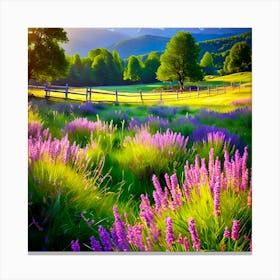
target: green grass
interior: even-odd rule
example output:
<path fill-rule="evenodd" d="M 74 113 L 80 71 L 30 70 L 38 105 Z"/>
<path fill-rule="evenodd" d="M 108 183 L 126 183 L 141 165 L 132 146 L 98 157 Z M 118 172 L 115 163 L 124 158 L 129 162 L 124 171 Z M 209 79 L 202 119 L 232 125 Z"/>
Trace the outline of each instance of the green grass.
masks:
<path fill-rule="evenodd" d="M 116 102 L 116 95 L 101 94 L 104 93 L 108 93 L 117 89 L 119 93 L 118 102 L 121 103 L 129 103 L 148 106 L 154 104 L 162 104 L 170 106 L 189 106 L 197 108 L 205 108 L 214 109 L 220 111 L 228 111 L 236 109 L 236 106 L 232 106 L 232 102 L 236 100 L 250 98 L 252 97 L 252 89 L 251 85 L 252 77 L 252 72 L 242 72 L 220 77 L 207 76 L 204 81 L 193 83 L 186 83 L 186 87 L 191 84 L 203 86 L 210 86 L 210 97 L 208 94 L 208 90 L 201 91 L 198 97 L 197 91 L 179 93 L 179 95 L 174 92 L 164 92 L 160 96 L 160 87 L 162 87 L 165 83 L 160 83 L 140 85 L 96 87 L 100 93 L 92 93 L 92 102 L 107 102 L 112 103 Z M 28 93 L 38 97 L 44 97 L 45 93 L 44 90 L 30 89 Z M 69 94 L 68 98 L 79 101 L 85 101 L 85 97 L 79 95 Z M 82 93 L 85 93 L 85 88 L 77 88 L 68 90 Z M 54 97 L 64 98 L 63 93 L 50 93 Z M 235 85 L 241 83 L 243 87 L 232 88 L 229 86 L 232 81 Z M 223 86 L 224 84 L 228 85 L 224 92 L 224 87 L 220 87 L 217 91 L 216 86 Z M 143 104 L 139 92 L 140 88 L 143 92 Z M 121 96 L 121 94 L 125 94 L 129 96 Z M 157 93 L 152 91 L 158 89 Z M 166 83 L 167 86 L 170 83 Z"/>
<path fill-rule="evenodd" d="M 112 208 L 116 203 L 121 214 L 127 213 L 130 222 L 135 223 L 139 214 L 139 195 L 146 192 L 152 198 L 153 186 L 151 176 L 155 174 L 162 178 L 165 173 L 176 173 L 181 184 L 183 179 L 183 167 L 187 159 L 190 164 L 194 164 L 194 153 L 198 152 L 206 159 L 211 147 L 206 145 L 198 145 L 193 147 L 190 140 L 187 153 L 173 151 L 173 157 L 169 158 L 169 152 L 161 153 L 150 147 L 143 145 L 130 144 L 124 145 L 124 140 L 126 136 L 134 137 L 136 132 L 127 128 L 128 122 L 134 117 L 138 117 L 143 120 L 153 112 L 152 102 L 138 105 L 126 104 L 108 105 L 98 111 L 98 116 L 89 114 L 80 115 L 79 110 L 67 111 L 60 110 L 58 104 L 50 100 L 31 98 L 31 104 L 29 108 L 29 121 L 36 121 L 42 123 L 43 128 L 49 128 L 50 133 L 55 137 L 61 139 L 65 125 L 76 118 L 85 117 L 95 122 L 99 117 L 102 121 L 112 122 L 117 128 L 103 132 L 99 131 L 93 134 L 81 132 L 70 136 L 72 142 L 76 141 L 81 146 L 90 145 L 87 155 L 88 166 L 64 164 L 58 159 L 54 160 L 42 159 L 30 166 L 28 180 L 29 199 L 32 203 L 29 208 L 29 249 L 41 251 L 43 246 L 48 250 L 70 250 L 70 240 L 80 239 L 80 244 L 88 244 L 90 235 L 97 235 L 98 225 L 102 224 L 109 230 L 114 220 Z M 166 247 L 164 216 L 173 217 L 175 234 L 183 233 L 190 238 L 187 227 L 187 221 L 189 217 L 195 218 L 199 234 L 203 242 L 203 247 L 211 250 L 220 251 L 223 246 L 231 250 L 248 250 L 249 242 L 239 241 L 235 244 L 223 240 L 222 234 L 225 226 L 231 227 L 232 218 L 241 220 L 243 225 L 242 234 L 250 234 L 250 209 L 245 207 L 248 192 L 238 195 L 232 192 L 222 192 L 221 204 L 223 215 L 218 221 L 213 215 L 213 205 L 209 203 L 211 195 L 208 188 L 202 188 L 200 197 L 194 191 L 192 204 L 187 203 L 178 211 L 166 212 L 161 218 L 156 221 L 163 234 L 155 249 L 161 250 Z M 191 115 L 195 118 L 201 108 L 225 112 L 239 108 L 232 105 L 232 101 L 252 97 L 251 87 L 243 87 L 235 89 L 228 88 L 226 94 L 214 94 L 210 96 L 203 94 L 199 97 L 195 95 L 176 101 L 153 104 L 155 110 L 156 106 L 177 107 L 177 111 L 175 115 L 167 110 L 161 117 L 168 119 L 170 128 L 175 132 L 180 132 L 189 137 L 196 126 L 189 123 L 179 125 L 175 122 L 178 118 Z M 200 119 L 200 124 L 209 125 L 215 125 L 237 134 L 251 147 L 251 114 L 233 120 L 229 119 L 219 120 L 215 118 Z M 242 78 L 241 82 L 247 85 L 250 81 L 250 73 L 241 73 L 223 77 L 212 78 L 208 83 L 223 83 L 232 79 L 237 81 Z M 153 134 L 158 130 L 165 131 L 155 124 L 150 130 Z M 32 216 L 43 229 L 42 233 L 31 220 Z M 122 123 L 122 116 L 125 112 L 127 116 L 127 122 Z M 221 146 L 217 153 L 222 161 L 222 151 Z M 249 166 L 251 166 L 251 156 L 249 152 Z M 80 218 L 82 212 L 85 218 Z M 93 143 L 98 146 L 94 149 Z M 89 226 L 91 220 L 95 221 Z"/>
<path fill-rule="evenodd" d="M 243 72 L 239 73 L 236 73 L 228 75 L 216 77 L 210 76 L 206 76 L 205 80 L 210 83 L 212 82 L 216 82 L 239 83 L 245 84 L 246 83 L 250 83 L 252 80 L 252 72 Z"/>

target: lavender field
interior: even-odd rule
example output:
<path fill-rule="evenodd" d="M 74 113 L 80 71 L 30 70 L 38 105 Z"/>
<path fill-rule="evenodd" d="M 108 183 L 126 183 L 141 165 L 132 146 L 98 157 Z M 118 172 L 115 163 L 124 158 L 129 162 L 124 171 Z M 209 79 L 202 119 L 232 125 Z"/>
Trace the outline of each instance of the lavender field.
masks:
<path fill-rule="evenodd" d="M 28 112 L 28 208 L 29 214 L 28 243 L 29 251 L 48 251 L 131 252 L 193 252 L 252 251 L 252 230 L 251 131 L 252 113 L 250 108 L 241 105 L 225 113 L 221 113 L 204 109 L 195 109 L 185 106 L 120 106 L 103 104 L 58 102 L 30 98 Z"/>

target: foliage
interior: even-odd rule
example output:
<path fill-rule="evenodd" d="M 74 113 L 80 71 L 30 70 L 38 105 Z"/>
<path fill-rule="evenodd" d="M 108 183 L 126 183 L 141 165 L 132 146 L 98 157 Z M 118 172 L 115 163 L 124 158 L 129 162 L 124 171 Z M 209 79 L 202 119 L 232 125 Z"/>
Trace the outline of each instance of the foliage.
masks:
<path fill-rule="evenodd" d="M 251 31 L 249 32 L 245 32 L 245 33 L 229 37 L 216 39 L 203 41 L 198 43 L 201 50 L 200 52 L 199 59 L 201 59 L 204 53 L 208 52 L 212 55 L 213 59 L 213 63 L 216 70 L 221 69 L 223 68 L 224 62 L 230 51 L 234 44 L 238 42 L 244 41 L 250 46 L 252 46 L 252 33 Z"/>
<path fill-rule="evenodd" d="M 231 49 L 229 54 L 226 58 L 224 65 L 224 71 L 227 73 L 231 73 L 247 71 L 251 71 L 252 58 L 251 57 L 251 49 L 249 45 L 245 42 L 239 42 L 234 45 Z"/>
<path fill-rule="evenodd" d="M 251 131 L 251 110 L 244 108 L 228 113 L 195 110 L 188 107 L 147 106 L 112 106 L 101 104 L 89 104 L 55 103 L 50 100 L 33 100 L 29 102 L 28 147 L 28 197 L 29 251 L 167 251 L 171 252 L 190 251 L 249 251 L 251 247 L 251 210 L 252 198 L 250 161 L 251 153 L 250 139 L 242 137 L 248 148 L 233 149 L 232 144 L 233 134 L 237 133 L 240 138 Z M 205 132 L 196 134 L 199 128 Z M 99 116 L 91 115 L 97 112 Z M 83 138 L 83 132 L 88 135 Z M 50 135 L 54 131 L 56 135 Z"/>
<path fill-rule="evenodd" d="M 28 82 L 31 78 L 41 82 L 45 81 L 51 82 L 50 81 L 64 77 L 67 73 L 68 69 L 68 62 L 66 59 L 64 51 L 60 46 L 59 43 L 68 41 L 67 35 L 65 31 L 61 28 L 29 28 L 28 31 Z"/>
<path fill-rule="evenodd" d="M 142 77 L 142 75 L 143 63 L 135 56 L 130 56 L 128 59 L 128 64 L 124 71 L 124 80 L 130 80 L 135 82 L 136 81 L 141 81 Z"/>
<path fill-rule="evenodd" d="M 156 81 L 156 73 L 159 66 L 160 66 L 160 62 L 159 57 L 157 52 L 152 52 L 150 53 L 149 53 L 145 61 L 144 62 L 143 76 L 142 78 L 143 82 L 148 83 Z"/>
<path fill-rule="evenodd" d="M 202 58 L 200 62 L 200 66 L 201 66 L 203 70 L 206 75 L 211 75 L 215 73 L 214 65 L 213 63 L 213 59 L 212 55 L 208 52 L 206 52 Z"/>
<path fill-rule="evenodd" d="M 184 81 L 189 80 L 194 81 L 202 79 L 202 74 L 200 69 L 197 63 L 197 59 L 199 54 L 199 46 L 195 42 L 193 36 L 188 32 L 179 32 L 174 36 L 173 36 L 169 42 L 165 51 L 160 58 L 160 62 L 161 64 L 157 71 L 157 79 L 163 81 L 178 81 L 181 89 L 185 88 L 184 87 Z"/>
<path fill-rule="evenodd" d="M 175 172 L 172 176 L 165 174 L 165 186 L 162 186 L 157 176 L 153 175 L 152 179 L 154 188 L 153 195 L 153 202 L 145 195 L 141 194 L 140 213 L 134 224 L 130 223 L 127 215 L 124 220 L 119 213 L 117 205 L 113 206 L 114 222 L 111 228 L 107 230 L 100 226 L 97 236 L 92 243 L 91 250 L 96 251 L 179 251 L 251 251 L 251 188 L 249 184 L 248 168 L 246 166 L 247 155 L 245 151 L 242 157 L 237 152 L 231 162 L 225 152 L 226 159 L 222 167 L 220 161 L 213 158 L 214 152 L 210 152 L 207 166 L 204 160 L 197 157 L 195 165 L 186 164 L 184 170 L 184 182 L 180 185 Z M 75 251 L 76 246 L 71 250 Z"/>

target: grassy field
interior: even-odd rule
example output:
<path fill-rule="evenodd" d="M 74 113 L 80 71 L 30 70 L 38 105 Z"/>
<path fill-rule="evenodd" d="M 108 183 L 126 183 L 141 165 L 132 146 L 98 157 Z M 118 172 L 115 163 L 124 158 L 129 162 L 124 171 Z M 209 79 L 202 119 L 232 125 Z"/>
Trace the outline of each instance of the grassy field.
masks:
<path fill-rule="evenodd" d="M 90 103 L 74 103 L 49 99 L 29 98 L 28 123 L 28 184 L 29 238 L 28 247 L 30 251 L 167 251 L 171 252 L 186 251 L 250 251 L 251 233 L 251 190 L 250 179 L 251 157 L 251 111 L 247 108 L 241 108 L 230 113 L 221 113 L 185 106 L 152 106 L 125 104 L 118 105 Z M 194 237 L 194 222 L 199 239 Z M 202 98 L 194 98 L 199 102 Z M 209 102 L 208 107 L 214 106 Z M 201 108 L 206 105 L 198 104 Z M 230 237 L 229 230 L 233 232 Z"/>
<path fill-rule="evenodd" d="M 159 91 L 155 92 L 152 90 L 159 89 L 164 83 L 149 84 L 145 85 L 121 86 L 117 87 L 118 91 L 118 103 L 130 103 L 146 105 L 158 104 L 172 106 L 189 106 L 197 108 L 207 108 L 225 112 L 236 109 L 235 102 L 240 100 L 238 106 L 242 105 L 251 106 L 252 89 L 251 86 L 251 73 L 240 73 L 219 77 L 208 76 L 205 80 L 198 83 L 197 84 L 201 86 L 210 86 L 210 92 L 207 90 L 203 90 L 198 93 L 196 91 L 175 93 L 177 92 L 166 92 L 160 93 Z M 116 97 L 113 91 L 117 88 L 113 86 L 109 87 L 98 87 L 91 90 L 98 90 L 99 93 L 93 93 L 91 101 L 94 102 L 101 102 L 105 103 L 110 102 L 116 102 Z M 44 90 L 30 89 L 29 94 L 38 97 L 44 97 L 45 93 Z M 69 93 L 68 98 L 74 100 L 81 101 L 85 101 L 85 96 L 70 94 Z M 87 89 L 83 88 L 70 88 L 68 92 L 72 91 L 85 94 Z M 51 97 L 64 97 L 64 93 L 51 93 Z M 233 87 L 230 86 L 230 82 L 235 83 L 241 83 L 241 86 Z M 139 93 L 139 89 L 143 90 L 142 101 Z"/>

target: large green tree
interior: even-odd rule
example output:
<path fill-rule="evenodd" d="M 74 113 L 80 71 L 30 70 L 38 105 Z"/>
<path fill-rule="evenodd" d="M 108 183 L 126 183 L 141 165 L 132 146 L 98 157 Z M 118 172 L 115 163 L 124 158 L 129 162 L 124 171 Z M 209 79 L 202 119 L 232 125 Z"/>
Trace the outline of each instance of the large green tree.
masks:
<path fill-rule="evenodd" d="M 125 68 L 124 73 L 124 80 L 130 80 L 135 82 L 136 81 L 141 81 L 142 79 L 143 68 L 143 64 L 141 60 L 136 56 L 133 55 L 129 57 L 128 60 L 127 68 Z"/>
<path fill-rule="evenodd" d="M 192 81 L 201 80 L 203 76 L 200 67 L 197 62 L 198 57 L 200 49 L 190 32 L 178 32 L 168 43 L 166 49 L 159 59 L 161 64 L 157 71 L 157 79 L 161 81 L 179 81 L 180 89 L 184 89 L 184 81 Z"/>
<path fill-rule="evenodd" d="M 143 82 L 149 83 L 150 82 L 154 82 L 156 79 L 156 74 L 157 70 L 160 65 L 160 62 L 159 57 L 157 52 L 152 52 L 148 54 L 147 58 L 144 62 L 143 77 Z"/>
<path fill-rule="evenodd" d="M 205 53 L 202 58 L 200 62 L 200 66 L 201 66 L 203 70 L 206 75 L 211 75 L 215 73 L 215 67 L 214 69 L 213 59 L 212 55 L 208 52 L 205 52 Z"/>
<path fill-rule="evenodd" d="M 244 41 L 234 44 L 230 51 L 229 55 L 226 58 L 224 64 L 224 71 L 227 73 L 232 73 L 246 71 L 250 71 L 251 69 L 252 62 L 251 53 L 251 49 L 249 45 Z"/>
<path fill-rule="evenodd" d="M 120 84 L 122 80 L 123 73 L 122 72 L 122 63 L 120 58 L 117 52 L 110 53 L 107 49 L 103 48 L 97 48 L 99 49 L 89 50 L 88 56 L 92 62 L 92 82 L 95 84 L 101 85 L 116 84 Z"/>
<path fill-rule="evenodd" d="M 68 42 L 67 33 L 61 28 L 29 28 L 28 31 L 28 82 L 30 79 L 34 79 L 38 81 L 50 81 L 61 78 L 67 75 L 68 67 L 68 62 L 66 58 L 64 50 L 59 44 L 61 42 Z"/>

